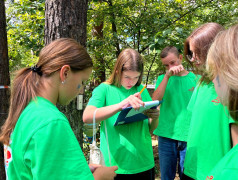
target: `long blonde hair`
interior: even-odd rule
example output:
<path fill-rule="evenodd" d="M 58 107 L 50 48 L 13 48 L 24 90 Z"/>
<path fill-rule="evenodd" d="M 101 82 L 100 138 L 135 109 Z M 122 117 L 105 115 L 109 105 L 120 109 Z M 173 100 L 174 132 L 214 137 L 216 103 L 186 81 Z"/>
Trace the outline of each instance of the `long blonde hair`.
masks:
<path fill-rule="evenodd" d="M 44 88 L 41 80 L 43 76 L 44 77 L 48 77 L 52 75 L 56 71 L 60 70 L 63 65 L 69 65 L 73 71 L 78 71 L 86 69 L 92 66 L 92 61 L 86 50 L 79 44 L 75 40 L 66 38 L 62 38 L 52 42 L 41 50 L 38 63 L 34 67 L 30 68 L 24 68 L 15 73 L 16 75 L 11 86 L 11 94 L 9 111 L 8 116 L 4 124 L 1 128 L 0 141 L 5 144 L 9 144 L 10 135 L 14 128 L 20 115 L 25 108 L 31 100 L 35 98 L 39 93 L 40 89 Z"/>
<path fill-rule="evenodd" d="M 228 100 L 229 98 L 229 105 L 228 105 L 230 113 L 235 120 L 238 120 L 238 112 L 237 114 L 238 108 L 238 47 L 238 24 L 222 32 L 217 36 L 208 53 L 207 62 L 207 68 L 210 78 L 213 79 L 219 74 L 224 80 L 224 81 L 227 85 L 229 89 L 228 96 L 229 94 Z"/>
<path fill-rule="evenodd" d="M 106 83 L 115 85 L 115 86 L 119 87 L 121 86 L 121 82 L 122 72 L 131 70 L 132 71 L 136 71 L 141 73 L 139 79 L 136 84 L 135 86 L 139 86 L 141 84 L 143 73 L 144 68 L 143 63 L 143 59 L 141 55 L 135 50 L 130 48 L 126 48 L 128 49 L 125 49 L 120 53 L 118 57 L 112 73 L 108 80 L 107 79 Z"/>

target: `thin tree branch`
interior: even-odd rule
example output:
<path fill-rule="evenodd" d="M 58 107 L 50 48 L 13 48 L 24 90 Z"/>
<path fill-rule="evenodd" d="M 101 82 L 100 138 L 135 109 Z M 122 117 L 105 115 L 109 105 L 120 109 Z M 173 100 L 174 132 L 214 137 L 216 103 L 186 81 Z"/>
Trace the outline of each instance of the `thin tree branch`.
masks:
<path fill-rule="evenodd" d="M 146 87 L 147 85 L 150 73 L 152 66 L 155 61 L 157 54 L 156 52 L 154 56 L 154 57 L 149 69 L 147 76 L 146 83 Z"/>
<path fill-rule="evenodd" d="M 191 9 L 185 13 L 183 14 L 175 20 L 170 23 L 170 24 L 163 28 L 162 29 L 162 30 L 166 29 L 172 25 L 176 22 L 183 18 L 187 15 L 191 13 L 192 12 L 193 12 L 197 9 L 203 5 L 205 5 L 209 3 L 213 2 L 213 0 L 211 0 L 207 2 L 199 5 L 192 9 Z M 138 52 L 140 53 L 144 52 L 148 47 L 149 49 L 149 47 L 151 43 L 147 44 L 144 48 L 143 46 L 142 49 Z"/>

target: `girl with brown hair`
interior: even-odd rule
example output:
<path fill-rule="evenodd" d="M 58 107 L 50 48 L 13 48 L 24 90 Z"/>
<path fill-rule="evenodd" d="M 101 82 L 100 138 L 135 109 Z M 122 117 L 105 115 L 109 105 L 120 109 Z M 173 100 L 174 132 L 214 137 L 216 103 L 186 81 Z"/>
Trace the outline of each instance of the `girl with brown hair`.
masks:
<path fill-rule="evenodd" d="M 143 87 L 141 83 L 143 72 L 143 61 L 141 56 L 135 49 L 124 49 L 119 55 L 112 74 L 106 82 L 101 84 L 94 90 L 91 98 L 84 112 L 83 117 L 84 122 L 89 123 L 93 123 L 93 115 L 96 110 L 96 122 L 101 122 L 100 133 L 100 148 L 104 156 L 106 165 L 114 165 L 118 166 L 116 180 L 121 180 L 141 179 L 154 180 L 154 162 L 150 131 L 152 132 L 157 126 L 159 113 L 158 109 L 151 110 L 147 112 L 148 119 L 118 126 L 113 126 L 120 112 L 124 107 L 131 106 L 135 109 L 139 109 L 140 105 L 144 105 L 144 101 L 151 101 L 151 98 L 146 88 L 140 96 L 140 92 Z"/>
<path fill-rule="evenodd" d="M 67 105 L 79 92 L 82 85 L 90 76 L 92 69 L 92 61 L 86 50 L 74 40 L 63 38 L 54 41 L 42 49 L 39 56 L 39 60 L 36 65 L 30 68 L 25 68 L 18 71 L 12 84 L 10 104 L 8 117 L 1 129 L 0 137 L 0 141 L 5 144 L 5 154 L 7 155 L 5 159 L 7 176 L 8 180 L 25 179 L 40 179 L 42 180 L 49 179 L 114 179 L 116 167 L 110 167 L 97 168 L 92 175 L 80 147 L 66 117 L 56 108 L 56 104 Z"/>

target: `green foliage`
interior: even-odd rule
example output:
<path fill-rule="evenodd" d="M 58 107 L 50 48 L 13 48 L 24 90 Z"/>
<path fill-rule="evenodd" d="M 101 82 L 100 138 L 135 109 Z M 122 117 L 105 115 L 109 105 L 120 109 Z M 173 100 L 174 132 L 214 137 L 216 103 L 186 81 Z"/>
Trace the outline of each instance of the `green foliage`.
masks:
<path fill-rule="evenodd" d="M 183 54 L 183 43 L 193 29 L 206 22 L 216 22 L 225 26 L 229 26 L 235 23 L 238 16 L 237 1 L 219 0 L 198 0 L 194 1 L 176 0 L 136 0 L 131 1 L 125 0 L 107 0 L 97 1 L 95 0 L 90 2 L 88 14 L 88 49 L 92 55 L 97 68 L 99 67 L 106 70 L 110 73 L 116 59 L 118 50 L 117 44 L 119 44 L 120 50 L 129 47 L 136 49 L 142 54 L 145 60 L 145 70 L 148 71 L 153 60 L 155 57 L 155 62 L 151 68 L 149 83 L 153 83 L 155 78 L 159 74 L 164 72 L 164 69 L 159 59 L 159 53 L 165 46 L 172 45 L 176 46 Z M 99 38 L 94 36 L 94 28 L 100 24 L 103 23 L 103 37 Z M 98 54 L 103 57 L 104 63 L 100 63 L 97 57 Z M 184 66 L 189 68 L 189 63 L 183 62 Z M 113 23 L 117 30 L 113 29 Z M 147 77 L 144 77 L 144 84 Z M 146 76 L 148 72 L 144 72 Z"/>
<path fill-rule="evenodd" d="M 142 83 L 145 83 L 147 74 L 150 69 L 149 83 L 153 83 L 159 73 L 163 73 L 164 69 L 159 59 L 159 53 L 165 46 L 174 45 L 183 52 L 183 43 L 192 30 L 204 23 L 209 22 L 216 22 L 228 27 L 237 22 L 238 12 L 238 2 L 234 0 L 193 0 L 189 1 L 185 0 L 94 0 L 89 2 L 88 19 L 88 36 L 87 47 L 94 61 L 94 70 L 92 78 L 92 82 L 100 82 L 105 71 L 107 77 L 111 72 L 118 54 L 121 50 L 129 47 L 138 50 L 144 58 L 145 62 L 145 76 Z M 7 11 L 8 39 L 10 66 L 11 71 L 16 69 L 34 64 L 37 59 L 40 50 L 43 46 L 44 38 L 44 1 L 28 0 L 20 0 L 10 5 Z M 97 35 L 96 27 L 103 24 L 102 29 L 103 34 Z M 188 63 L 184 62 L 185 67 L 189 67 Z M 155 61 L 152 67 L 150 67 L 154 59 L 155 57 Z"/>
<path fill-rule="evenodd" d="M 9 57 L 10 71 L 13 71 L 22 67 L 30 66 L 34 64 L 37 60 L 38 55 L 40 50 L 43 46 L 44 36 L 44 1 L 39 1 L 21 0 L 11 4 L 7 10 L 7 29 L 8 37 Z"/>

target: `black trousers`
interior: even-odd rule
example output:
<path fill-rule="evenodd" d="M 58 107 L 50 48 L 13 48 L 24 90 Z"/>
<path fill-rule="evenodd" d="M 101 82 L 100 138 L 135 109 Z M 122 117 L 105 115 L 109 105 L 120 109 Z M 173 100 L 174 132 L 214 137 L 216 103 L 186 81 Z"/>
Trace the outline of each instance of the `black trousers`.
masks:
<path fill-rule="evenodd" d="M 155 169 L 153 168 L 151 169 L 140 173 L 134 174 L 117 174 L 117 176 L 113 179 L 116 180 L 155 180 Z"/>
<path fill-rule="evenodd" d="M 196 180 L 184 174 L 182 174 L 182 176 L 181 180 Z"/>

